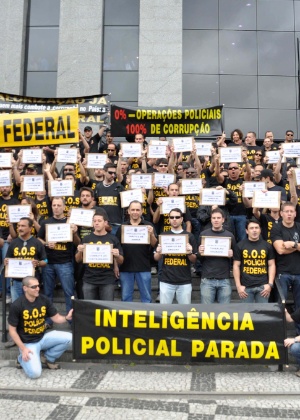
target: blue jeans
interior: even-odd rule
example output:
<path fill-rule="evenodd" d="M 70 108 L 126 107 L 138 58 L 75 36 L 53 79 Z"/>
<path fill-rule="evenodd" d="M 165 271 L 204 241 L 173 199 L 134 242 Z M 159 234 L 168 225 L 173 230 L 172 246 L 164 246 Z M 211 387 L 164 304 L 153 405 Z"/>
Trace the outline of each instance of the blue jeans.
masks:
<path fill-rule="evenodd" d="M 45 356 L 48 361 L 52 363 L 62 355 L 67 349 L 71 349 L 72 341 L 72 335 L 70 332 L 56 331 L 51 331 L 43 336 L 43 337 L 40 341 L 33 343 L 25 343 L 26 347 L 34 351 L 30 355 L 30 361 L 23 361 L 21 351 L 18 357 L 18 360 L 22 367 L 26 375 L 31 379 L 35 379 L 41 377 L 42 369 L 40 356 L 40 352 L 43 351 Z"/>
<path fill-rule="evenodd" d="M 241 215 L 233 216 L 235 215 L 230 215 L 230 219 L 232 228 L 232 232 L 234 233 L 236 238 L 236 242 L 238 242 L 244 239 L 246 239 L 247 235 L 246 234 L 246 215 Z"/>
<path fill-rule="evenodd" d="M 120 226 L 121 225 L 111 225 L 112 229 L 110 233 L 110 234 L 115 235 L 116 235 L 116 233 L 118 230 Z"/>
<path fill-rule="evenodd" d="M 287 299 L 288 295 L 289 288 L 293 289 L 292 290 L 294 300 L 295 308 L 296 309 L 300 308 L 300 274 L 294 275 L 286 273 L 282 273 L 284 274 L 279 274 L 278 279 L 284 295 L 285 299 Z M 300 333 L 300 323 L 294 323 L 296 324 L 297 332 Z"/>
<path fill-rule="evenodd" d="M 160 303 L 163 304 L 172 304 L 175 295 L 176 293 L 176 299 L 179 305 L 180 304 L 190 304 L 191 302 L 192 284 L 177 285 L 166 283 L 161 281 L 160 284 Z"/>
<path fill-rule="evenodd" d="M 115 285 L 113 284 L 106 284 L 102 285 L 92 284 L 84 282 L 83 285 L 83 291 L 84 299 L 87 300 L 98 300 L 113 301 L 114 299 L 114 293 Z"/>
<path fill-rule="evenodd" d="M 23 291 L 22 281 L 15 280 L 11 279 L 11 294 L 12 302 L 13 302 L 25 293 Z"/>
<path fill-rule="evenodd" d="M 293 356 L 296 358 L 297 362 L 297 363 L 300 367 L 300 343 L 294 343 L 290 348 L 289 346 L 289 351 L 292 355 Z"/>
<path fill-rule="evenodd" d="M 140 294 L 141 302 L 146 303 L 151 303 L 152 299 L 151 294 L 151 272 L 120 272 L 120 276 L 122 296 L 122 301 L 127 302 L 132 302 L 133 300 L 134 284 L 136 280 Z"/>
<path fill-rule="evenodd" d="M 203 278 L 200 285 L 201 297 L 201 304 L 210 304 L 216 301 L 221 304 L 229 304 L 231 299 L 231 284 L 229 279 L 211 279 Z"/>
<path fill-rule="evenodd" d="M 241 303 L 268 303 L 269 297 L 262 297 L 260 293 L 264 290 L 264 286 L 257 286 L 259 287 L 247 288 L 246 287 L 245 291 L 248 295 L 247 298 L 243 299 L 241 299 Z"/>
<path fill-rule="evenodd" d="M 6 240 L 1 250 L 2 263 L 1 266 L 1 275 L 0 288 L 0 292 L 2 292 L 2 279 L 4 275 L 4 270 L 3 272 L 4 264 L 4 260 L 6 256 L 7 250 L 10 244 Z M 11 294 L 10 289 L 11 278 L 6 278 L 6 295 L 10 295 Z"/>
<path fill-rule="evenodd" d="M 280 284 L 285 298 L 287 298 L 288 294 L 289 288 L 291 288 L 293 294 L 295 306 L 296 309 L 300 307 L 300 274 L 294 275 L 286 273 L 285 273 L 278 275 L 279 282 Z"/>
<path fill-rule="evenodd" d="M 55 281 L 57 276 L 62 286 L 64 293 L 66 305 L 66 312 L 68 313 L 72 307 L 71 298 L 74 294 L 74 289 L 75 285 L 74 278 L 74 268 L 72 262 L 69 262 L 61 264 L 47 264 L 43 269 L 42 274 L 44 290 L 44 294 L 53 301 L 53 295 L 56 282 Z M 47 323 L 52 324 L 52 321 L 47 319 Z"/>

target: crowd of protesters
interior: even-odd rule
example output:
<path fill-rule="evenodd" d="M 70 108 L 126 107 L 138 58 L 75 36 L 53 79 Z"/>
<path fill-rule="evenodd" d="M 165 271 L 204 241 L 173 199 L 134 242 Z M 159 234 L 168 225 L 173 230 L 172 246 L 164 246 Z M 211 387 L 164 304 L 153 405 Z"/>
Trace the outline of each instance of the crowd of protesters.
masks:
<path fill-rule="evenodd" d="M 107 126 L 102 126 L 94 136 L 91 126 L 85 126 L 83 133 L 78 129 L 79 143 L 70 147 L 77 147 L 77 163 L 64 163 L 60 171 L 57 162 L 57 149 L 53 146 L 43 147 L 42 163 L 25 165 L 22 160 L 23 151 L 6 149 L 0 152 L 12 152 L 11 170 L 12 184 L 0 187 L 0 213 L 2 268 L 8 265 L 11 258 L 32 260 L 35 277 L 43 287 L 45 296 L 52 301 L 56 282 L 60 283 L 64 292 L 67 314 L 71 309 L 71 297 L 76 293 L 78 299 L 114 300 L 116 282 L 120 284 L 123 302 L 132 302 L 135 282 L 138 286 L 142 303 L 152 303 L 151 274 L 158 272 L 159 293 L 155 301 L 172 304 L 174 297 L 179 304 L 191 303 L 193 272 L 201 278 L 199 303 L 230 303 L 231 297 L 230 271 L 232 270 L 238 294 L 242 302 L 268 303 L 272 297 L 276 275 L 286 298 L 292 289 L 296 311 L 300 308 L 300 189 L 296 181 L 297 158 L 285 158 L 282 143 L 275 143 L 273 133 L 267 131 L 261 146 L 256 143 L 256 134 L 249 131 L 245 137 L 239 128 L 232 131 L 229 142 L 223 132 L 212 144 L 208 156 L 198 156 L 195 145 L 191 151 L 176 153 L 171 139 L 159 138 L 160 144 L 166 144 L 166 156 L 156 159 L 147 157 L 149 141 L 140 133 L 135 135 L 133 142 L 142 144 L 141 156 L 125 158 L 121 148 L 115 142 Z M 166 214 L 162 214 L 163 197 L 180 197 L 180 179 L 200 179 L 204 189 L 212 188 L 225 190 L 225 203 L 221 205 L 202 205 L 198 193 L 185 195 L 185 211 L 175 206 Z M 143 190 L 143 201 L 133 200 L 127 208 L 122 207 L 121 193 L 131 189 L 132 174 L 157 173 L 174 175 L 173 182 Z M 91 227 L 70 224 L 72 242 L 47 242 L 47 225 L 67 223 L 72 207 L 95 211 Z M 265 182 L 265 191 L 277 191 L 281 194 L 278 208 L 256 208 L 252 206 L 252 199 L 243 195 L 244 185 L 246 181 Z M 186 252 L 175 256 L 163 253 L 159 235 L 187 234 Z M 111 244 L 111 263 L 86 263 L 84 256 L 86 244 Z M 121 230 L 124 225 L 145 226 L 150 238 L 148 244 L 123 243 Z M 230 238 L 229 254 L 221 257 L 205 254 L 203 239 L 207 237 Z M 47 180 L 74 180 L 74 193 L 69 196 L 48 197 Z M 6 290 L 1 290 L 9 301 L 16 301 L 30 286 L 22 284 L 22 278 L 6 278 Z M 35 176 L 41 174 L 45 179 L 45 191 L 22 191 L 23 175 Z M 30 204 L 31 212 L 17 223 L 9 223 L 7 205 Z M 220 148 L 237 146 L 242 148 L 241 161 L 223 164 L 220 158 Z M 106 164 L 101 168 L 87 169 L 86 153 L 106 153 Z M 279 151 L 277 163 L 269 164 L 268 151 Z M 294 131 L 287 129 L 284 143 L 293 143 Z M 54 318 L 50 316 L 45 327 L 51 328 Z M 285 346 L 291 346 L 293 342 L 287 341 Z M 294 320 L 298 323 L 299 317 L 295 315 Z"/>

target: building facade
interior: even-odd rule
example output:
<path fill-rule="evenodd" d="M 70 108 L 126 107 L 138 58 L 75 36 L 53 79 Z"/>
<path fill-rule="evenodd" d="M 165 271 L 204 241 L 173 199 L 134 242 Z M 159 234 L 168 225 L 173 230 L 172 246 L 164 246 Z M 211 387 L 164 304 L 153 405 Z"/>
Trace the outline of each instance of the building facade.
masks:
<path fill-rule="evenodd" d="M 283 139 L 286 129 L 294 130 L 296 139 L 300 137 L 299 118 L 299 65 L 298 42 L 300 35 L 300 0 L 84 0 L 1 0 L 0 5 L 1 32 L 0 91 L 31 96 L 61 97 L 90 95 L 100 93 L 111 93 L 111 102 L 136 106 L 174 106 L 205 107 L 224 104 L 224 122 L 227 135 L 235 128 L 240 128 L 243 132 L 254 131 L 262 139 L 266 130 L 273 130 L 276 139 Z"/>

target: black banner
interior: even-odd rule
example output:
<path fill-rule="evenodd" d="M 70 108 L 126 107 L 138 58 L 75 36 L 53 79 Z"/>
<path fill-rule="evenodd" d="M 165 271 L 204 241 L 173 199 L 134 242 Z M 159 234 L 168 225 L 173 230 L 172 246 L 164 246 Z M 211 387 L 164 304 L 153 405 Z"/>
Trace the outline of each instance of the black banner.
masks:
<path fill-rule="evenodd" d="M 193 137 L 219 135 L 223 132 L 222 115 L 222 106 L 203 109 L 182 108 L 178 107 L 144 108 L 128 108 L 111 105 L 111 127 L 113 136 L 127 137 L 138 133 L 142 133 L 146 136 L 157 136 L 178 137 L 195 136 Z"/>
<path fill-rule="evenodd" d="M 75 300 L 73 318 L 74 325 L 73 350 L 75 359 L 98 359 L 140 361 L 159 361 L 165 363 L 178 363 L 205 362 L 247 364 L 251 363 L 260 364 L 286 364 L 286 350 L 283 344 L 285 333 L 284 311 L 281 304 L 194 305 L 167 305 L 98 301 Z"/>
<path fill-rule="evenodd" d="M 14 95 L 6 93 L 0 92 L 0 113 L 12 113 L 21 112 L 21 113 L 42 111 L 61 110 L 71 108 L 78 108 L 79 116 L 79 123 L 107 123 L 110 104 L 110 97 L 108 94 L 104 94 L 81 97 L 59 98 L 37 98 L 25 96 Z"/>

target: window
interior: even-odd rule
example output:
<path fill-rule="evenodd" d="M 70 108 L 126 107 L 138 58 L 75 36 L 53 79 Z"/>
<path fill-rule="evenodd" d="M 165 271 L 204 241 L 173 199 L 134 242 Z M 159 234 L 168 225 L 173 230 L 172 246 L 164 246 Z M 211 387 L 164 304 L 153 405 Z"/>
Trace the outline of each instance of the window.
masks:
<path fill-rule="evenodd" d="M 27 42 L 26 55 L 24 94 L 28 96 L 47 97 L 56 97 L 57 73 L 59 26 L 60 0 L 30 0 L 28 10 Z"/>
<path fill-rule="evenodd" d="M 128 0 L 125 2 L 122 0 L 106 0 L 104 6 L 104 37 L 102 90 L 103 92 L 112 94 L 111 98 L 114 103 L 127 102 L 133 105 L 137 103 L 138 99 L 139 37 L 139 0 Z"/>

